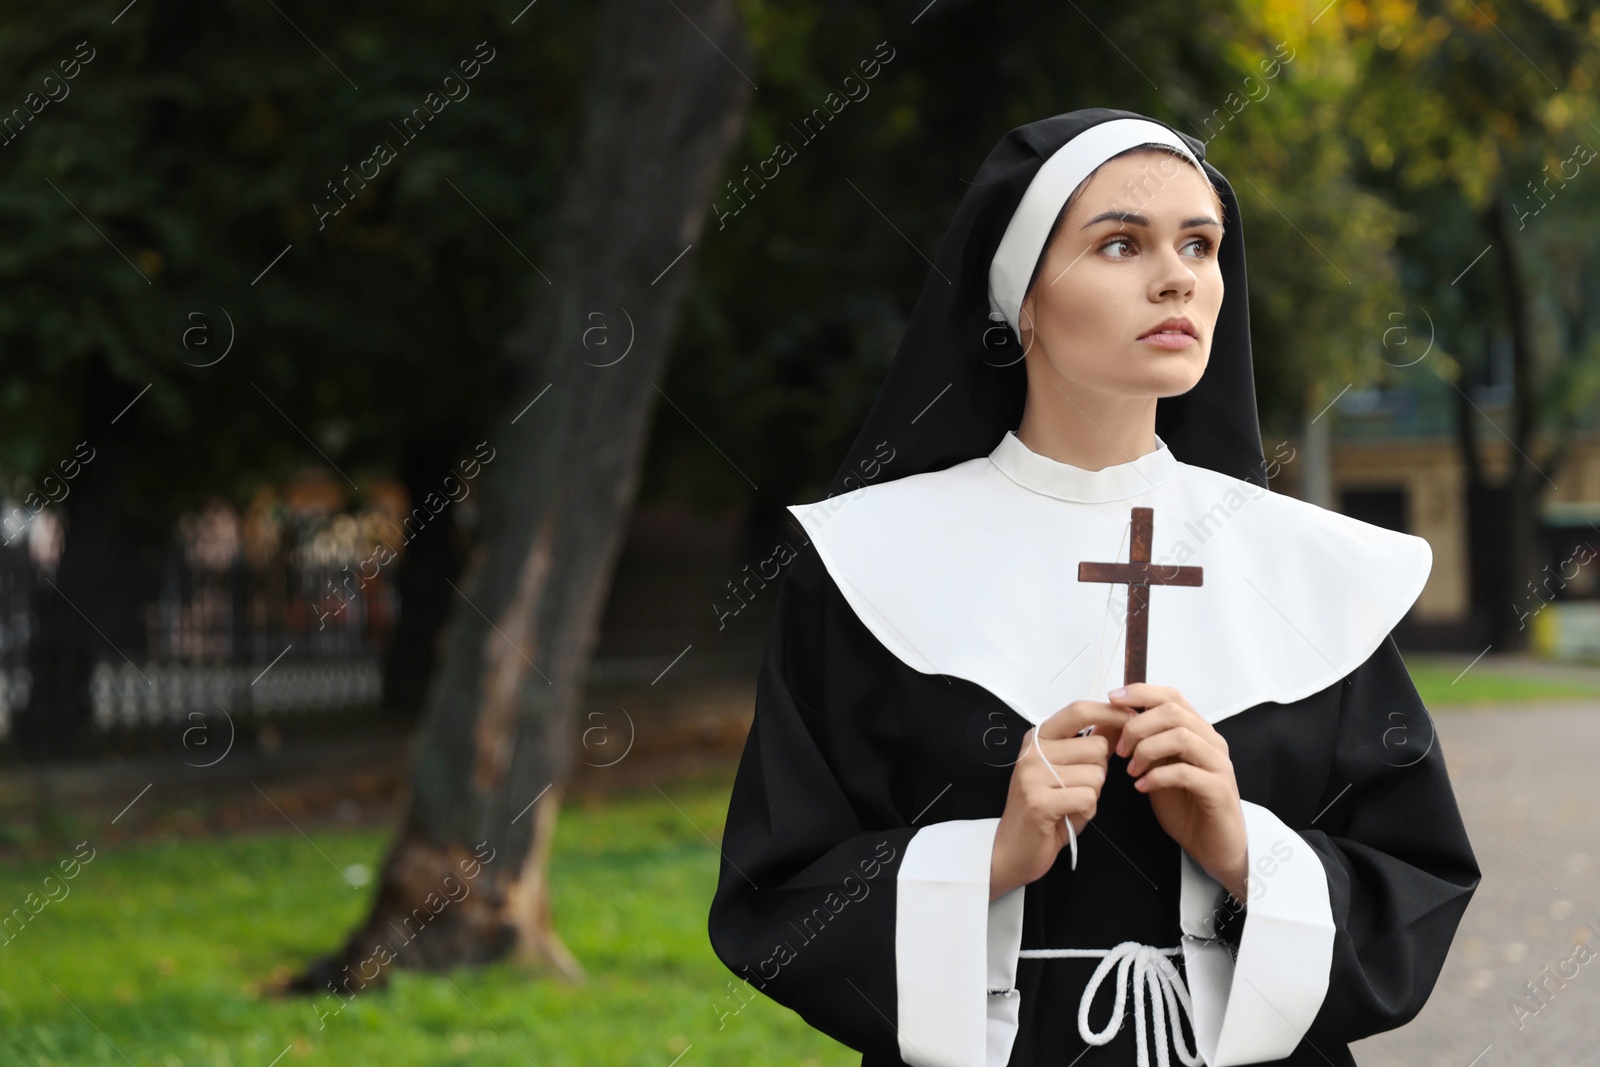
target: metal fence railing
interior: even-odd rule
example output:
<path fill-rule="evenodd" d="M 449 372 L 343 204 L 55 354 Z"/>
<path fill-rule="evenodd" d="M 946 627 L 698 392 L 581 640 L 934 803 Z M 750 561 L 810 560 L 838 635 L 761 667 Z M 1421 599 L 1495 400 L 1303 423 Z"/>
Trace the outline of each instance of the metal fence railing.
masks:
<path fill-rule="evenodd" d="M 32 738 L 46 738 L 49 756 L 89 755 L 136 735 L 159 733 L 225 714 L 234 725 L 261 724 L 291 716 L 329 716 L 374 709 L 383 701 L 383 655 L 400 608 L 391 573 L 366 571 L 354 582 L 352 562 L 364 553 L 359 545 L 329 543 L 330 520 L 295 532 L 253 559 L 237 541 L 197 553 L 192 539 L 180 534 L 154 574 L 139 574 L 133 564 L 114 567 L 120 593 L 138 589 L 142 595 L 101 603 L 69 601 L 47 568 L 31 557 L 23 544 L 0 545 L 0 745 L 26 751 Z"/>

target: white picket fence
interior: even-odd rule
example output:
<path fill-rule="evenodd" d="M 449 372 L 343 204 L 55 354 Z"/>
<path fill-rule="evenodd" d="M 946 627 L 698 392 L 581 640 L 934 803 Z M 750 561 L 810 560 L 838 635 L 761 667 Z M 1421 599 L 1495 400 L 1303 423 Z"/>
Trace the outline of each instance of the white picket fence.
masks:
<path fill-rule="evenodd" d="M 101 730 L 127 729 L 185 722 L 191 713 L 212 714 L 224 709 L 233 715 L 269 719 L 298 714 L 340 712 L 379 706 L 382 698 L 382 669 L 376 656 L 341 660 L 282 661 L 271 665 L 188 664 L 170 662 L 135 664 L 103 661 L 95 666 L 90 681 L 93 723 Z"/>

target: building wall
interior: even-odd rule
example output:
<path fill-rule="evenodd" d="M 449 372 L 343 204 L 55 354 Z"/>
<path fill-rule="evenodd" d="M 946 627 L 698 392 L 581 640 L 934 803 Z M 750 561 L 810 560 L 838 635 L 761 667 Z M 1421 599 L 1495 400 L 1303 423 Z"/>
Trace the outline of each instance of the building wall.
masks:
<path fill-rule="evenodd" d="M 1401 442 L 1341 441 L 1336 439 L 1332 448 L 1332 481 L 1336 502 L 1340 493 L 1349 489 L 1402 488 L 1406 492 L 1410 532 L 1426 539 L 1434 551 L 1432 571 L 1415 608 L 1418 620 L 1441 621 L 1462 618 L 1468 610 L 1467 553 L 1463 472 L 1452 441 L 1442 439 Z"/>
<path fill-rule="evenodd" d="M 1464 470 L 1453 437 L 1399 440 L 1335 439 L 1332 448 L 1332 482 L 1336 496 L 1345 489 L 1402 488 L 1406 491 L 1411 532 L 1427 539 L 1434 551 L 1433 569 L 1415 610 L 1419 619 L 1437 623 L 1464 618 L 1469 602 Z M 1576 440 L 1567 463 L 1558 471 L 1548 471 L 1555 488 L 1548 487 L 1541 503 L 1600 502 L 1600 434 Z M 1488 478 L 1503 479 L 1511 461 L 1524 462 L 1505 440 L 1497 436 L 1480 443 Z"/>

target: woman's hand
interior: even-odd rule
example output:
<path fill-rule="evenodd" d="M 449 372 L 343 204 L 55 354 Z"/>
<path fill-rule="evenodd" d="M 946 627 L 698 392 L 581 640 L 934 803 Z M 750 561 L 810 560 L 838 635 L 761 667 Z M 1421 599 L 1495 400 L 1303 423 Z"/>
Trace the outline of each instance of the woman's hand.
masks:
<path fill-rule="evenodd" d="M 991 901 L 1016 887 L 1036 881 L 1050 869 L 1069 836 L 1063 819 L 1071 818 L 1073 831 L 1080 833 L 1095 812 L 1099 794 L 1105 780 L 1110 749 L 1132 712 L 1104 703 L 1076 700 L 1027 732 L 1011 776 L 1006 805 L 996 833 L 991 860 Z M 1096 732 L 1084 737 L 1075 736 L 1090 725 Z"/>
<path fill-rule="evenodd" d="M 1113 706 L 1147 709 L 1133 716 L 1121 732 L 1115 748 L 1119 756 L 1128 757 L 1127 772 L 1135 776 L 1135 787 L 1150 796 L 1152 808 L 1163 830 L 1241 903 L 1245 901 L 1248 873 L 1245 826 L 1241 802 L 1226 741 L 1176 689 L 1136 682 L 1108 695 Z"/>

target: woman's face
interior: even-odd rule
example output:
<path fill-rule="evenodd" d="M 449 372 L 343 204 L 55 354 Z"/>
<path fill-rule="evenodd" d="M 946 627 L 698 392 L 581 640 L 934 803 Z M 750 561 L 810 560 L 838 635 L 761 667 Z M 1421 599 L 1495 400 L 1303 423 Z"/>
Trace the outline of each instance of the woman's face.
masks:
<path fill-rule="evenodd" d="M 1031 379 L 1041 371 L 1095 392 L 1132 397 L 1163 397 L 1183 394 L 1199 381 L 1206 366 L 1225 287 L 1217 255 L 1223 232 L 1212 184 L 1191 164 L 1165 153 L 1143 150 L 1108 161 L 1092 176 L 1048 244 L 1042 266 L 1020 309 L 1020 331 Z M 1173 318 L 1187 318 L 1192 335 L 1148 337 Z"/>

